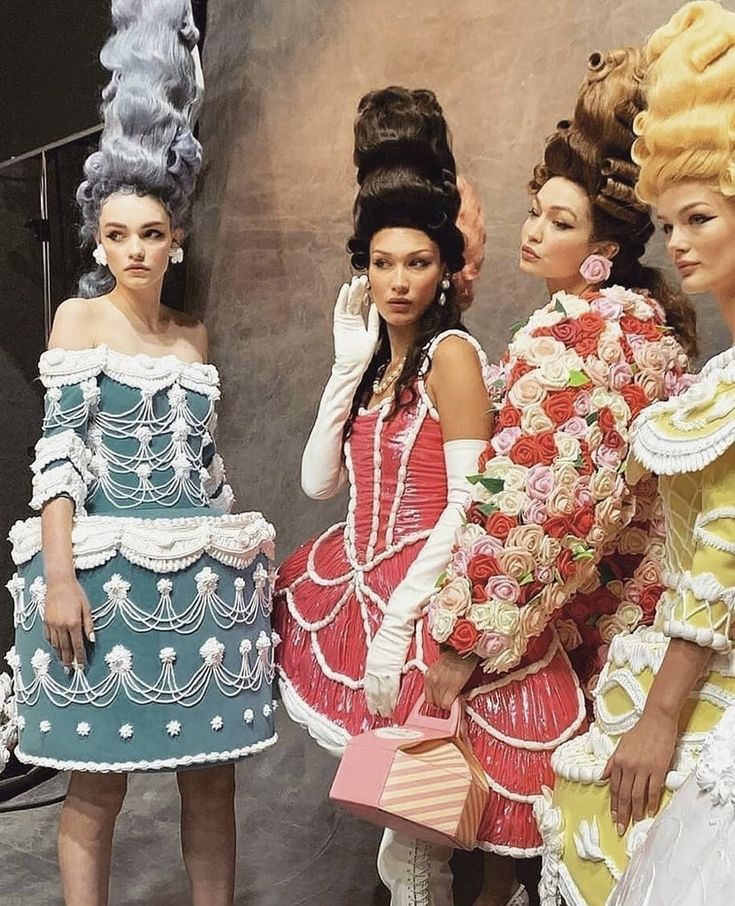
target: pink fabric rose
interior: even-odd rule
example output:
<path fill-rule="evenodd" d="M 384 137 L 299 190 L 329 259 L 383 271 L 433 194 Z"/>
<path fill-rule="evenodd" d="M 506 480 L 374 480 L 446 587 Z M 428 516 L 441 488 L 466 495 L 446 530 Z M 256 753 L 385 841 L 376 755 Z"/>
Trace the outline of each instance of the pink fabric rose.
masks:
<path fill-rule="evenodd" d="M 579 271 L 583 278 L 590 284 L 597 284 L 607 281 L 610 275 L 612 268 L 612 261 L 608 258 L 604 256 L 596 254 L 592 254 L 585 259 L 580 266 Z"/>
<path fill-rule="evenodd" d="M 481 555 L 487 555 L 494 556 L 503 549 L 503 543 L 495 537 L 487 535 L 473 543 L 470 549 L 469 554 L 470 558 L 474 558 Z"/>
<path fill-rule="evenodd" d="M 578 438 L 584 438 L 586 435 L 589 427 L 585 419 L 578 415 L 573 417 L 563 424 L 560 430 L 565 433 Z"/>
<path fill-rule="evenodd" d="M 588 391 L 582 390 L 577 393 L 573 405 L 575 414 L 582 417 L 587 416 L 591 410 L 591 395 Z"/>
<path fill-rule="evenodd" d="M 521 436 L 522 432 L 519 427 L 508 427 L 499 432 L 493 437 L 491 442 L 493 447 L 498 455 L 504 456 L 509 454 L 517 439 Z"/>
<path fill-rule="evenodd" d="M 493 576 L 487 582 L 485 588 L 488 600 L 496 599 L 510 603 L 515 603 L 518 599 L 520 595 L 520 587 L 517 581 L 509 576 Z"/>
<path fill-rule="evenodd" d="M 611 388 L 615 390 L 619 390 L 632 380 L 632 371 L 628 362 L 618 362 L 611 365 L 609 375 Z"/>
<path fill-rule="evenodd" d="M 542 501 L 546 500 L 554 488 L 554 475 L 552 470 L 549 466 L 539 465 L 535 465 L 529 471 L 526 477 L 526 485 L 529 496 L 535 500 Z"/>
<path fill-rule="evenodd" d="M 599 298 L 594 300 L 591 304 L 592 310 L 598 312 L 605 320 L 617 320 L 622 316 L 623 310 L 623 305 L 618 301 L 609 298 L 604 295 Z"/>
<path fill-rule="evenodd" d="M 548 518 L 548 512 L 544 504 L 541 500 L 531 500 L 528 505 L 524 508 L 524 518 L 526 522 L 538 525 L 543 525 Z"/>
<path fill-rule="evenodd" d="M 509 641 L 507 637 L 498 633 L 486 631 L 482 633 L 474 649 L 476 654 L 483 659 L 494 657 L 506 650 L 509 646 Z"/>

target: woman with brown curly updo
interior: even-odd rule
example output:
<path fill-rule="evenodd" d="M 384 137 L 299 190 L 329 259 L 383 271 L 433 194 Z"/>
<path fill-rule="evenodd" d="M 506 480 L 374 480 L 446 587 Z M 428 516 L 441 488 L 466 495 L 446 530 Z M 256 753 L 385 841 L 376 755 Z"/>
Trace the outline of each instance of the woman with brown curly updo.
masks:
<path fill-rule="evenodd" d="M 464 476 L 473 472 L 490 434 L 488 393 L 482 376 L 487 364 L 483 351 L 462 325 L 461 316 L 476 269 L 466 269 L 464 237 L 457 224 L 461 201 L 447 126 L 433 92 L 392 87 L 368 94 L 360 101 L 355 128 L 355 159 L 359 189 L 354 208 L 354 233 L 349 243 L 354 269 L 367 273 L 342 286 L 334 312 L 334 363 L 302 461 L 302 489 L 315 499 L 331 498 L 347 480 L 351 498 L 346 519 L 299 549 L 282 565 L 276 591 L 275 623 L 283 642 L 278 650 L 283 702 L 290 716 L 305 727 L 322 746 L 339 756 L 350 738 L 372 728 L 404 722 L 423 690 L 423 672 L 439 653 L 422 616 L 437 576 L 449 561 L 456 530 L 462 525 L 469 486 Z M 395 906 L 449 906 L 452 902 L 451 849 L 385 832 L 378 869 Z M 470 221 L 477 223 L 477 207 L 469 206 Z M 459 293 L 452 278 L 464 272 Z M 481 258 L 482 241 L 469 245 Z"/>
<path fill-rule="evenodd" d="M 593 689 L 612 638 L 650 621 L 661 590 L 662 528 L 653 478 L 634 488 L 622 478 L 632 418 L 645 407 L 679 390 L 687 358 L 682 347 L 694 348 L 694 315 L 690 306 L 668 288 L 660 272 L 640 263 L 653 228 L 648 209 L 636 199 L 633 188 L 637 170 L 631 159 L 632 119 L 642 105 L 639 50 L 627 49 L 592 55 L 572 121 L 562 122 L 550 138 L 531 182 L 532 203 L 521 234 L 520 267 L 546 282 L 551 298 L 515 335 L 496 378 L 501 393 L 491 443 L 480 461 L 473 502 L 439 592 L 429 605 L 429 627 L 443 651 L 426 675 L 427 701 L 446 708 L 461 691 L 465 698 L 469 735 L 488 775 L 491 792 L 478 844 L 496 856 L 514 856 L 532 903 L 538 903 L 538 861 L 543 844 L 533 816 L 533 801 L 554 778 L 550 760 L 556 748 L 585 728 L 585 691 Z M 513 871 L 507 858 L 487 860 L 483 906 L 505 904 Z"/>

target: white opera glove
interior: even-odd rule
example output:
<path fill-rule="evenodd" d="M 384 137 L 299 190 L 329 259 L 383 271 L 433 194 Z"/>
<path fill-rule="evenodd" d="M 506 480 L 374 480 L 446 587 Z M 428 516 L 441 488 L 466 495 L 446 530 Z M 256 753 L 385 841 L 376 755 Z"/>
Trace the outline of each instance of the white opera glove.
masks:
<path fill-rule="evenodd" d="M 315 499 L 326 499 L 336 494 L 344 480 L 342 449 L 343 427 L 350 413 L 354 395 L 361 380 L 375 353 L 379 334 L 379 316 L 376 306 L 370 305 L 366 327 L 361 313 L 367 288 L 367 276 L 352 277 L 351 283 L 341 286 L 334 309 L 333 328 L 335 358 L 330 377 L 323 392 L 316 419 L 302 456 L 301 482 L 304 493 Z"/>
<path fill-rule="evenodd" d="M 457 529 L 463 525 L 471 491 L 467 476 L 477 473 L 479 458 L 486 446 L 487 441 L 475 439 L 463 439 L 446 442 L 443 446 L 448 491 L 447 504 L 420 552 L 410 567 L 405 577 L 391 595 L 380 627 L 376 633 L 368 650 L 364 682 L 364 688 L 368 709 L 371 714 L 389 718 L 395 707 L 400 689 L 401 677 L 417 622 L 427 601 L 436 590 L 436 580 L 449 563 Z"/>

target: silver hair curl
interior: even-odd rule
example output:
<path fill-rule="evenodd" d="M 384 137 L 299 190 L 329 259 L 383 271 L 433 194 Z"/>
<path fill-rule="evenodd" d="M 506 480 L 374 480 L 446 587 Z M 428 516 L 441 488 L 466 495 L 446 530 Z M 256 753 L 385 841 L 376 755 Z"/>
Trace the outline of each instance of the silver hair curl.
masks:
<path fill-rule="evenodd" d="M 112 19 L 114 31 L 100 53 L 101 64 L 113 74 L 102 94 L 101 112 L 104 124 L 99 149 L 90 155 L 84 165 L 85 179 L 78 188 L 76 197 L 82 212 L 81 239 L 84 246 L 94 244 L 102 205 L 107 198 L 118 192 L 153 196 L 163 204 L 170 216 L 173 227 L 186 230 L 189 224 L 190 201 L 202 160 L 202 150 L 192 131 L 192 120 L 199 101 L 192 52 L 199 37 L 189 0 L 112 0 Z M 114 288 L 114 278 L 107 268 L 99 266 L 81 276 L 78 290 L 80 297 L 93 298 Z"/>

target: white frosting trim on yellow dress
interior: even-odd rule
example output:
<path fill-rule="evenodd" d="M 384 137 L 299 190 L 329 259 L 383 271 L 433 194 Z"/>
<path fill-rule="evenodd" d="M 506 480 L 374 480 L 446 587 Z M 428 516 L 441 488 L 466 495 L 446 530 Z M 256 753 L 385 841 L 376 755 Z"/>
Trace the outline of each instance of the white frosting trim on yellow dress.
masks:
<path fill-rule="evenodd" d="M 700 471 L 721 456 L 735 441 L 735 346 L 707 361 L 693 385 L 677 397 L 655 403 L 643 410 L 634 423 L 632 429 L 631 455 L 646 469 L 659 475 L 668 475 Z"/>

